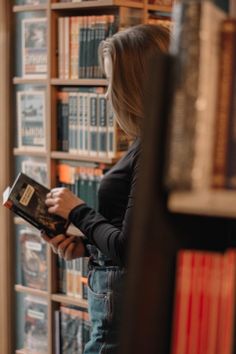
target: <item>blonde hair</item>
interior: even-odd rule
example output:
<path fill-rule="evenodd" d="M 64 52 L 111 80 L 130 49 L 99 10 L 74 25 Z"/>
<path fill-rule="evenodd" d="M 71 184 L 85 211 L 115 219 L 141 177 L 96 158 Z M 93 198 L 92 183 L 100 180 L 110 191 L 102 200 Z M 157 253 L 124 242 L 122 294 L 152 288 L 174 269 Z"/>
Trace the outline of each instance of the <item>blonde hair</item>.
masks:
<path fill-rule="evenodd" d="M 148 68 L 151 59 L 155 58 L 156 54 L 162 52 L 167 52 L 169 44 L 169 31 L 165 27 L 154 25 L 138 25 L 119 32 L 107 39 L 101 42 L 99 48 L 99 57 L 101 66 L 104 72 L 104 60 L 106 56 L 110 58 L 112 69 L 108 89 L 108 96 L 119 125 L 130 137 L 135 137 L 140 135 L 141 123 L 144 116 L 144 111 L 143 104 L 145 92 L 145 85 L 148 75 Z"/>

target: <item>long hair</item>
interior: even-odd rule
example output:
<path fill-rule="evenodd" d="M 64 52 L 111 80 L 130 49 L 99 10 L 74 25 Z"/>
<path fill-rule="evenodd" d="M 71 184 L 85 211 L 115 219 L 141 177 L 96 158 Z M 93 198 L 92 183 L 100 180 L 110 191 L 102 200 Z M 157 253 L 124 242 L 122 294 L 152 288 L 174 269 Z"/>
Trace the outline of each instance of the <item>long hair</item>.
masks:
<path fill-rule="evenodd" d="M 104 72 L 104 60 L 107 55 L 111 63 L 111 75 L 108 86 L 108 96 L 119 125 L 130 137 L 135 137 L 140 135 L 141 124 L 144 117 L 144 111 L 143 104 L 145 93 L 146 82 L 148 75 L 148 68 L 150 64 L 150 60 L 154 58 L 159 52 L 167 52 L 169 45 L 169 30 L 161 26 L 151 25 L 138 25 L 119 32 L 107 39 L 101 42 L 99 48 L 99 54 L 100 64 Z"/>

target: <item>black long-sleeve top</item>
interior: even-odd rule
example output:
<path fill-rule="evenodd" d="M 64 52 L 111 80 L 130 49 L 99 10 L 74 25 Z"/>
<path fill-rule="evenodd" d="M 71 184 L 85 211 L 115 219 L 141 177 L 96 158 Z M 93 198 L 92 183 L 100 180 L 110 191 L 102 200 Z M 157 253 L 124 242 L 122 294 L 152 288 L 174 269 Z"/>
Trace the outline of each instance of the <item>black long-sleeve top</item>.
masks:
<path fill-rule="evenodd" d="M 106 173 L 101 182 L 98 194 L 99 208 L 99 212 L 97 212 L 86 204 L 83 204 L 73 209 L 69 216 L 70 221 L 83 232 L 88 242 L 96 246 L 101 252 L 107 256 L 116 264 L 122 266 L 126 265 L 126 255 L 128 240 L 130 232 L 134 202 L 136 185 L 139 166 L 139 159 L 141 147 L 140 140 L 138 137 L 130 147 L 126 154 Z"/>

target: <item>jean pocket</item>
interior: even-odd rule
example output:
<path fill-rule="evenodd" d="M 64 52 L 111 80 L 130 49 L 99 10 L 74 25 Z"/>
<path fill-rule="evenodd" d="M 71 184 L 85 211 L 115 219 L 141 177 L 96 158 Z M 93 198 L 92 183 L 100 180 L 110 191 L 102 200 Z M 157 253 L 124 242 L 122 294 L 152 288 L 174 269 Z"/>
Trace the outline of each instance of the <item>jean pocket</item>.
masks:
<path fill-rule="evenodd" d="M 104 275 L 101 278 L 100 274 L 98 277 L 97 271 L 93 269 L 94 270 L 89 271 L 88 278 L 88 289 L 91 294 L 93 294 L 94 297 L 101 298 L 101 299 L 106 297 L 108 294 L 107 284 L 107 280 Z"/>
<path fill-rule="evenodd" d="M 96 270 L 90 270 L 88 277 L 88 303 L 90 315 L 91 319 L 93 323 L 98 323 L 101 321 L 103 324 L 103 326 L 110 321 L 112 314 L 112 295 L 110 290 L 108 290 L 107 283 L 108 285 L 107 278 L 108 274 L 98 274 Z"/>

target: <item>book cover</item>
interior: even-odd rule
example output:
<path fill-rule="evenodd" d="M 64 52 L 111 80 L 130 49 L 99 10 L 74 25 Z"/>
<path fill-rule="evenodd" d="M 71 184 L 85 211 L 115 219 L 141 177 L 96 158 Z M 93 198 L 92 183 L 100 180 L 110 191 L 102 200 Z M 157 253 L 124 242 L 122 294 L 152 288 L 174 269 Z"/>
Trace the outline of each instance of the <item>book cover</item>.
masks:
<path fill-rule="evenodd" d="M 45 150 L 46 146 L 45 131 L 45 91 L 19 91 L 17 94 L 17 113 L 18 135 L 18 147 L 25 149 Z"/>
<path fill-rule="evenodd" d="M 24 228 L 26 229 L 21 230 L 19 237 L 20 237 L 20 266 L 22 275 L 21 277 L 22 281 L 22 285 L 33 288 L 43 290 L 47 289 L 47 250 L 45 241 L 41 238 L 39 234 L 29 228 Z"/>
<path fill-rule="evenodd" d="M 47 22 L 46 18 L 37 18 L 32 19 L 24 19 L 22 23 L 22 48 L 23 66 L 22 68 L 23 76 L 31 78 L 46 78 L 47 74 Z"/>
<path fill-rule="evenodd" d="M 43 185 L 47 185 L 47 166 L 46 162 L 37 160 L 33 158 L 27 158 L 21 162 L 21 170 L 22 172 L 38 182 Z"/>
<path fill-rule="evenodd" d="M 74 354 L 72 353 L 83 354 L 83 338 L 82 334 L 83 324 L 83 312 L 76 308 L 72 308 L 69 306 L 60 306 L 61 318 L 61 324 L 60 328 L 61 338 L 61 347 L 62 353 L 67 354 Z"/>
<path fill-rule="evenodd" d="M 59 216 L 51 214 L 49 214 L 47 208 L 45 204 L 46 195 L 50 190 L 44 186 L 40 184 L 23 173 L 19 173 L 12 186 L 7 188 L 4 192 L 3 197 L 3 205 L 8 208 L 21 217 L 40 230 L 44 230 L 48 236 L 52 237 L 58 234 L 65 233 L 69 222 Z"/>
<path fill-rule="evenodd" d="M 37 354 L 44 354 L 48 352 L 48 328 L 47 324 L 48 316 L 48 312 L 47 314 L 48 309 L 47 302 L 43 299 L 31 296 L 28 295 L 25 299 L 24 302 L 24 346 L 26 353 Z"/>

